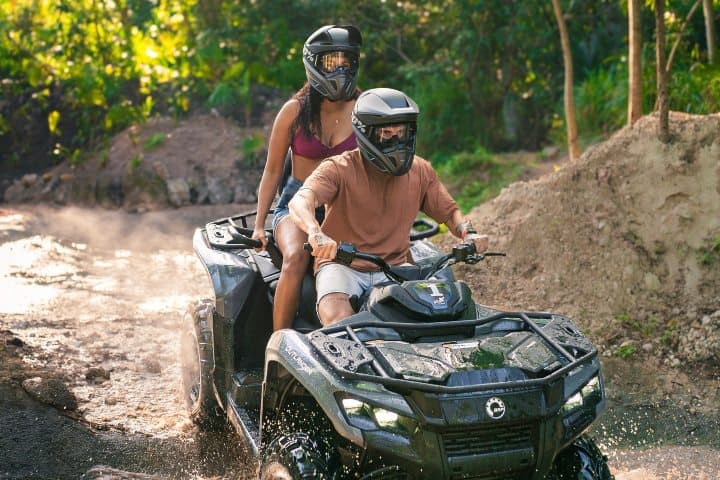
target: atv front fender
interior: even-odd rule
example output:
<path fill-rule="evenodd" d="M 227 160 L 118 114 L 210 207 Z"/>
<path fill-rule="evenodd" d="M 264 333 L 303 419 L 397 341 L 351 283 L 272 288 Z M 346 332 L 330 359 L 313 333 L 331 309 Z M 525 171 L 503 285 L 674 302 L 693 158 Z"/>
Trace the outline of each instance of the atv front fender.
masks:
<path fill-rule="evenodd" d="M 358 388 L 358 382 L 343 379 L 326 363 L 321 359 L 310 343 L 307 335 L 289 329 L 276 332 L 271 336 L 266 348 L 265 365 L 265 378 L 263 384 L 263 412 L 274 409 L 278 400 L 272 396 L 272 387 L 281 380 L 280 375 L 286 372 L 297 380 L 315 400 L 341 436 L 358 446 L 365 447 L 365 442 L 362 430 L 349 424 L 341 407 L 339 395 L 353 397 L 372 404 L 379 404 L 398 413 L 409 417 L 413 417 L 413 412 L 403 397 L 387 390 L 379 385 L 365 385 L 365 388 Z"/>

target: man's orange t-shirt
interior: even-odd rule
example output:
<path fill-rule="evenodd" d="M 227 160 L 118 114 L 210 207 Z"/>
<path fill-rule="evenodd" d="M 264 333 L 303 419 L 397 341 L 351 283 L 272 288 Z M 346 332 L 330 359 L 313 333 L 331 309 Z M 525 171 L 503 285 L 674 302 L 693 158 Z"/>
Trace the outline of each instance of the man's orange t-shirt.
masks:
<path fill-rule="evenodd" d="M 338 242 L 354 243 L 358 251 L 380 255 L 388 264 L 396 265 L 411 261 L 409 253 L 409 233 L 418 212 L 421 211 L 440 223 L 446 223 L 458 208 L 428 161 L 416 156 L 408 173 L 398 176 L 383 174 L 362 158 L 360 151 L 355 149 L 323 161 L 306 180 L 303 187 L 312 190 L 320 204 L 326 204 L 326 216 L 321 228 L 324 233 Z M 352 265 L 355 269 L 366 271 L 377 270 L 376 266 L 366 261 L 355 260 Z M 328 261 L 315 259 L 315 270 Z"/>

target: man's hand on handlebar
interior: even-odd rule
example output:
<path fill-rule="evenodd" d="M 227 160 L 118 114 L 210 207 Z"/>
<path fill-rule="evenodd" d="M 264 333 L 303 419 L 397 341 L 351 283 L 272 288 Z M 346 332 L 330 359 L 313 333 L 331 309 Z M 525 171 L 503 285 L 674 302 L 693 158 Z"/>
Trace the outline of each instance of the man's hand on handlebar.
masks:
<path fill-rule="evenodd" d="M 476 253 L 483 253 L 488 250 L 489 243 L 489 239 L 487 235 L 483 235 L 475 233 L 469 233 L 462 239 L 466 243 L 472 243 L 475 247 Z"/>
<path fill-rule="evenodd" d="M 337 242 L 320 231 L 308 234 L 308 242 L 312 248 L 312 255 L 318 258 L 325 259 L 334 259 L 337 253 Z"/>

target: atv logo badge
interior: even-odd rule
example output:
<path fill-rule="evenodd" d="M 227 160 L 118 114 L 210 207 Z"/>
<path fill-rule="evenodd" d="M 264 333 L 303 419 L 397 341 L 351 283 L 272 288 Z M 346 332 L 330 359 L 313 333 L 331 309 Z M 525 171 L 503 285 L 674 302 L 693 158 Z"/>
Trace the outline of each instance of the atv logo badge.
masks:
<path fill-rule="evenodd" d="M 486 402 L 485 407 L 486 412 L 491 418 L 496 420 L 501 419 L 504 415 L 506 411 L 506 407 L 504 403 L 500 398 L 496 397 L 492 397 Z"/>
<path fill-rule="evenodd" d="M 432 304 L 438 306 L 447 306 L 446 294 L 441 290 L 441 287 L 444 291 L 447 287 L 443 283 L 439 282 L 433 283 L 422 283 L 417 285 L 416 289 L 425 293 L 429 290 L 430 297 L 432 298 Z"/>

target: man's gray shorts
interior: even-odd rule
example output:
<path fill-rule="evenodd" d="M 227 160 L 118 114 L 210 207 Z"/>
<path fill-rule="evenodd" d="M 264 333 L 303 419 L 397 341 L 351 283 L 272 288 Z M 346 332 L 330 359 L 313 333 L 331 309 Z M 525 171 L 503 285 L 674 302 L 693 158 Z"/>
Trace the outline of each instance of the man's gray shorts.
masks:
<path fill-rule="evenodd" d="M 349 297 L 355 295 L 359 297 L 366 291 L 376 284 L 389 281 L 388 277 L 382 272 L 368 272 L 358 271 L 346 266 L 336 263 L 326 263 L 320 267 L 316 275 L 317 305 L 324 296 L 333 293 L 344 293 Z"/>

